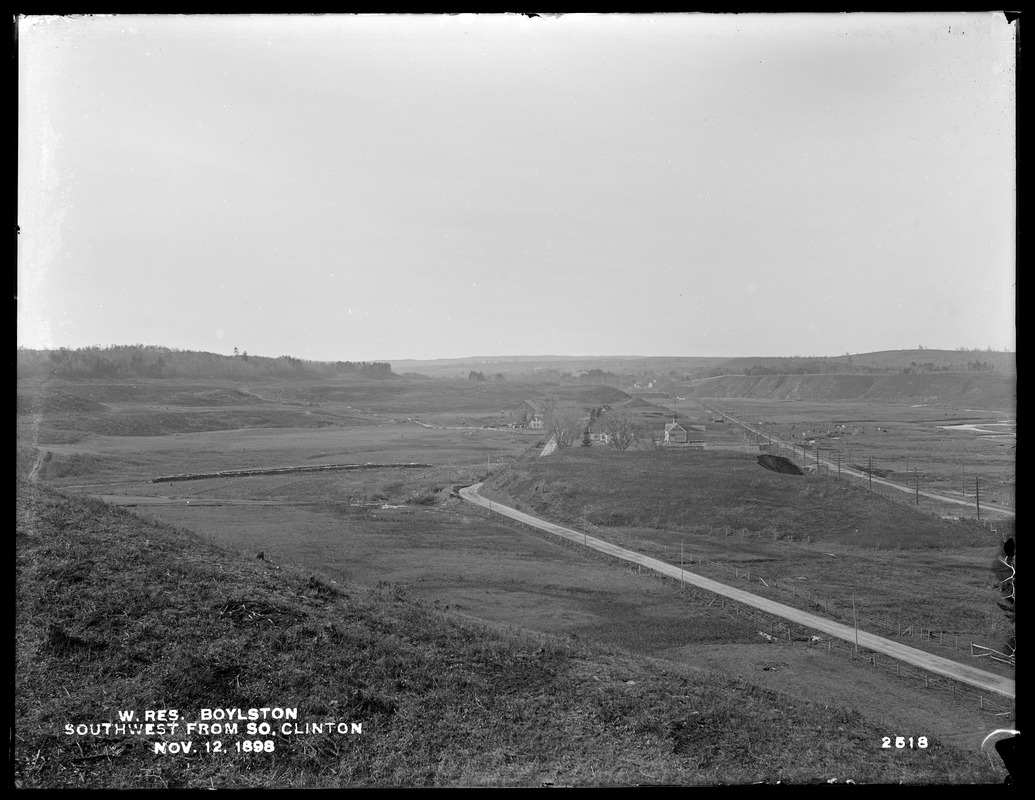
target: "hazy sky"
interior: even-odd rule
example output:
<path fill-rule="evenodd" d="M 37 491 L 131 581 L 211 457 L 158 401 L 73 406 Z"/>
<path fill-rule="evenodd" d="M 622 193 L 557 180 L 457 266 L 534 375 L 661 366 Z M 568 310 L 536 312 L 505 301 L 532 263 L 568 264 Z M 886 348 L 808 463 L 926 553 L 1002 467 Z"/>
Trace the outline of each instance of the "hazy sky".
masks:
<path fill-rule="evenodd" d="M 185 349 L 328 360 L 415 359 L 486 355 L 826 355 L 898 348 L 1015 347 L 1015 28 L 998 13 L 957 14 L 522 16 L 217 16 L 27 17 L 19 24 L 19 345 L 41 347 L 146 343 Z"/>

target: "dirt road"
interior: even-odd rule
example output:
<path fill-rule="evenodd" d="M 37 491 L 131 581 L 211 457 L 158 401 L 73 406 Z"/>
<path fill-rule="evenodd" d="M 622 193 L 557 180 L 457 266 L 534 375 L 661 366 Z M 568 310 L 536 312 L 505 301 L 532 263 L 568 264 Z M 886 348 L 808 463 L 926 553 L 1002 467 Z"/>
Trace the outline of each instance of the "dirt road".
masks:
<path fill-rule="evenodd" d="M 845 466 L 838 467 L 837 463 L 829 459 L 819 458 L 818 463 L 830 470 L 839 469 L 840 474 L 868 481 L 913 495 L 917 494 L 922 497 L 946 503 L 969 507 L 974 506 L 974 501 L 923 490 L 919 491 L 878 477 L 872 477 L 865 472 Z M 741 419 L 703 401 L 697 401 L 710 412 L 720 415 L 729 422 L 739 425 L 745 430 L 757 436 L 761 439 L 766 438 L 780 449 L 790 450 L 792 462 L 800 445 L 782 440 L 768 432 L 760 430 Z M 1011 517 L 1015 516 L 1014 510 L 998 505 L 984 503 L 980 506 L 982 511 L 1000 514 Z M 815 463 L 816 459 L 812 459 L 811 463 Z"/>
<path fill-rule="evenodd" d="M 1015 680 L 999 676 L 868 633 L 753 594 L 686 571 L 681 568 L 524 513 L 479 495 L 482 483 L 460 489 L 461 498 L 505 516 L 604 553 L 645 567 L 672 578 L 777 616 L 803 626 L 849 642 L 859 642 L 857 646 L 890 656 L 903 662 L 964 683 L 1011 698 L 1015 697 Z"/>

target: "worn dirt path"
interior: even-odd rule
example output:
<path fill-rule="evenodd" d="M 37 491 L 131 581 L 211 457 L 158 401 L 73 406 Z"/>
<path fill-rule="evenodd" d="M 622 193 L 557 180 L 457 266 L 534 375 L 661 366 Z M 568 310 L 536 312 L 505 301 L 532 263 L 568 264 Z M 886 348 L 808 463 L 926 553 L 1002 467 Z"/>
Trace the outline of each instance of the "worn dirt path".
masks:
<path fill-rule="evenodd" d="M 681 568 L 530 515 L 486 498 L 479 494 L 482 483 L 460 489 L 461 498 L 505 516 L 604 553 L 645 567 L 672 578 L 777 616 L 803 626 L 858 645 L 943 676 L 1012 698 L 1016 697 L 1014 680 L 983 671 L 861 630 L 770 600 L 687 571 Z"/>
<path fill-rule="evenodd" d="M 28 480 L 32 482 L 36 482 L 45 459 L 47 451 L 39 450 L 35 460 L 28 474 Z"/>

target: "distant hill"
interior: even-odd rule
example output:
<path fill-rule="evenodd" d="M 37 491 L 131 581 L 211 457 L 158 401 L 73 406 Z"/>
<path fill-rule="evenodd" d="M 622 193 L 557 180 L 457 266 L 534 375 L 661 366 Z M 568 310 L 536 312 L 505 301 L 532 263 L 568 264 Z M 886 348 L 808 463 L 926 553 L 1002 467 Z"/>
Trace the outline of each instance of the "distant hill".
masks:
<path fill-rule="evenodd" d="M 917 374 L 854 375 L 850 374 L 818 375 L 799 375 L 723 376 L 678 384 L 678 391 L 688 396 L 696 397 L 831 401 L 926 402 L 995 410 L 1013 410 L 1016 405 L 1016 378 L 1012 375 L 955 373 L 936 372 Z"/>
<path fill-rule="evenodd" d="M 178 350 L 159 346 L 132 345 L 124 346 L 115 345 L 107 348 L 93 347 L 71 349 L 43 350 L 18 349 L 17 354 L 18 377 L 101 378 L 159 378 L 254 379 L 262 378 L 311 379 L 334 378 L 349 375 L 378 378 L 395 378 L 391 365 L 385 362 L 315 362 L 284 356 L 273 358 L 250 355 L 245 351 L 239 355 L 227 356 L 206 352 Z"/>
<path fill-rule="evenodd" d="M 680 374 L 691 370 L 720 365 L 729 359 L 721 357 L 653 357 L 633 356 L 508 356 L 426 360 L 393 360 L 393 369 L 400 373 L 414 373 L 439 378 L 466 377 L 470 371 L 482 371 L 487 376 L 501 375 L 507 378 L 523 377 L 529 379 L 537 377 L 550 378 L 573 377 L 613 379 L 652 371 L 660 375 L 673 371 Z"/>
<path fill-rule="evenodd" d="M 740 357 L 688 356 L 485 356 L 451 359 L 419 360 L 393 360 L 394 371 L 440 378 L 467 377 L 471 371 L 484 373 L 486 377 L 523 378 L 562 381 L 629 383 L 642 379 L 667 381 L 735 374 L 761 375 L 784 374 L 878 374 L 898 372 L 951 372 L 1013 374 L 1016 369 L 1016 353 L 996 351 L 908 349 L 835 356 L 762 356 Z"/>

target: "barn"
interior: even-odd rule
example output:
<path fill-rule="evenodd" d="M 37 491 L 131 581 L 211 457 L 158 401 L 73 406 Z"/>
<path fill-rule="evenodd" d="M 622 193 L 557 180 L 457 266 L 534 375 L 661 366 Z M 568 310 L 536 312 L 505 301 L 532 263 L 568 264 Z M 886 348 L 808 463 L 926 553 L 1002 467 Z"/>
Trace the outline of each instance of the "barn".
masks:
<path fill-rule="evenodd" d="M 691 447 L 703 447 L 705 442 L 705 426 L 673 420 L 665 426 L 662 442 L 662 446 Z"/>

